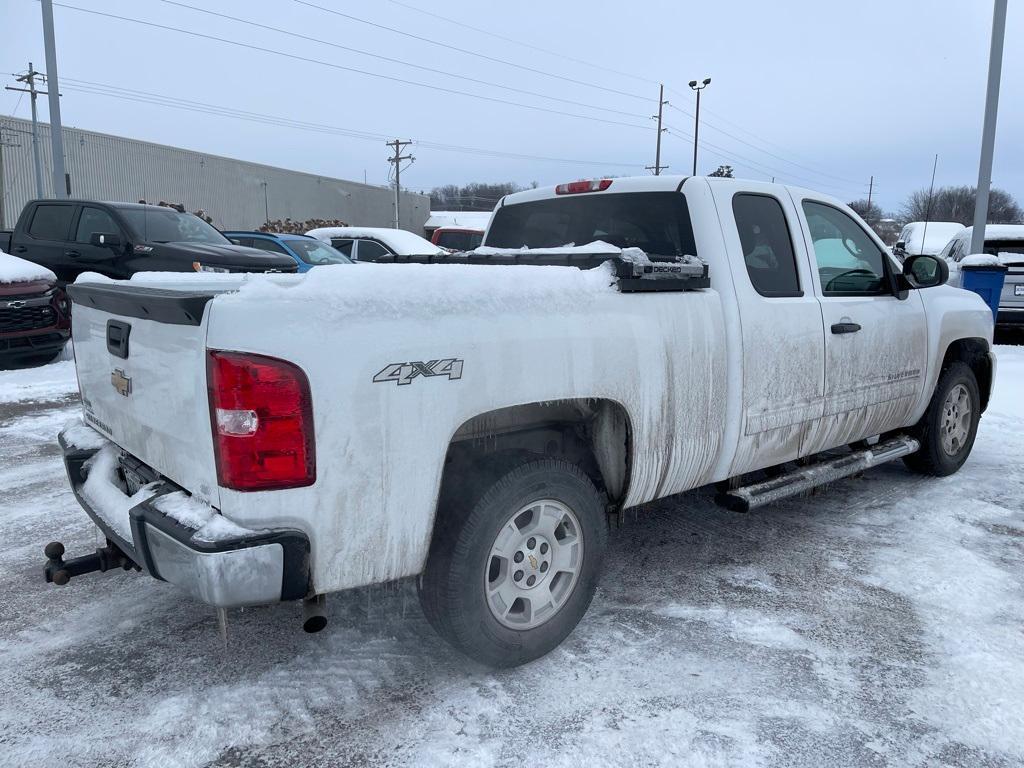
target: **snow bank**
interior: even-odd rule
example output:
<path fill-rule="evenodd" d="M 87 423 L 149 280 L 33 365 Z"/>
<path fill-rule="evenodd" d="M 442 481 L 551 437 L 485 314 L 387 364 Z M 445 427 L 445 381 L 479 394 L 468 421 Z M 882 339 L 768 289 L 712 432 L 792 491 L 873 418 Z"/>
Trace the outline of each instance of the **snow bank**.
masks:
<path fill-rule="evenodd" d="M 55 400 L 78 393 L 78 385 L 73 361 L 67 360 L 33 368 L 4 371 L 0 371 L 0 403 Z"/>
<path fill-rule="evenodd" d="M 56 275 L 51 271 L 41 266 L 15 256 L 0 251 L 0 283 L 12 283 L 46 281 L 52 282 L 56 280 Z"/>
<path fill-rule="evenodd" d="M 253 530 L 242 527 L 231 521 L 209 506 L 184 492 L 178 491 L 159 497 L 153 504 L 157 510 L 187 527 L 195 529 L 193 540 L 207 542 L 212 542 L 254 534 Z"/>
<path fill-rule="evenodd" d="M 615 290 L 613 276 L 607 266 L 586 270 L 556 266 L 455 264 L 368 264 L 357 270 L 338 270 L 328 266 L 314 267 L 300 280 L 288 283 L 269 280 L 249 280 L 236 292 L 218 297 L 215 301 L 225 303 L 275 300 L 318 304 L 326 318 L 336 319 L 354 316 L 430 319 L 458 312 L 461 316 L 519 313 L 533 309 L 552 314 L 575 311 L 596 295 Z"/>

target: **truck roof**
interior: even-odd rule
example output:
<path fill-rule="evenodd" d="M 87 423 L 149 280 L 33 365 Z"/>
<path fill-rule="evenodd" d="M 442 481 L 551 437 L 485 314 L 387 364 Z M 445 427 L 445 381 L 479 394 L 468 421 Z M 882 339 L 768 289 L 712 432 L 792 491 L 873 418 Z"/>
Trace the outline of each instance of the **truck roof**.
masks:
<path fill-rule="evenodd" d="M 69 199 L 36 199 L 29 201 L 28 205 L 36 203 L 56 203 L 105 205 L 113 208 L 124 209 L 146 209 L 169 210 L 178 210 L 169 206 L 162 206 L 150 204 L 136 203 L 121 201 L 115 201 L 99 200 L 80 198 L 73 198 Z"/>
<path fill-rule="evenodd" d="M 781 190 L 789 190 L 797 198 L 806 195 L 845 206 L 844 202 L 815 190 L 754 179 L 700 176 L 694 177 L 678 174 L 669 175 L 664 174 L 657 176 L 649 175 L 611 178 L 609 187 L 605 190 L 584 193 L 580 195 L 626 193 L 678 191 L 689 178 L 702 179 L 711 185 L 732 187 L 740 191 L 755 184 L 760 188 L 769 187 Z M 502 198 L 495 209 L 507 204 L 514 204 L 563 196 L 556 193 L 557 186 L 547 186 L 509 194 Z"/>

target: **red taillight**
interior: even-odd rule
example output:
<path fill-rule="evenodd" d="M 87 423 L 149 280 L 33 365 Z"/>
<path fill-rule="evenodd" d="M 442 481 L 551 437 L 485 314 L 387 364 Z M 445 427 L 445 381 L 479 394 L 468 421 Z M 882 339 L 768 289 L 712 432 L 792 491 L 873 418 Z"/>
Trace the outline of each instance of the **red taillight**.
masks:
<path fill-rule="evenodd" d="M 311 400 L 307 377 L 297 366 L 282 360 L 254 354 L 212 351 L 208 356 L 208 384 L 212 426 L 219 485 L 241 491 L 282 489 L 311 485 L 315 480 L 315 449 Z"/>
<path fill-rule="evenodd" d="M 570 194 L 574 194 L 599 191 L 603 191 L 609 188 L 612 183 L 612 179 L 600 179 L 602 180 L 579 181 L 562 184 L 556 186 L 555 191 L 557 195 Z"/>

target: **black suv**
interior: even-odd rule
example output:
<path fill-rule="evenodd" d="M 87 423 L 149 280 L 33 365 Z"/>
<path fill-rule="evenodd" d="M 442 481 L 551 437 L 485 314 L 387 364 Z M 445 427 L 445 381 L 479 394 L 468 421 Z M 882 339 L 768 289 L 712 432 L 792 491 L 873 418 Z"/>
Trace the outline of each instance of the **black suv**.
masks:
<path fill-rule="evenodd" d="M 61 283 L 72 282 L 79 274 L 90 271 L 121 279 L 143 271 L 296 272 L 296 263 L 291 258 L 233 244 L 217 230 L 199 217 L 169 207 L 127 203 L 78 200 L 37 200 L 27 204 L 10 236 L 9 250 L 0 242 L 0 249 L 53 270 Z"/>

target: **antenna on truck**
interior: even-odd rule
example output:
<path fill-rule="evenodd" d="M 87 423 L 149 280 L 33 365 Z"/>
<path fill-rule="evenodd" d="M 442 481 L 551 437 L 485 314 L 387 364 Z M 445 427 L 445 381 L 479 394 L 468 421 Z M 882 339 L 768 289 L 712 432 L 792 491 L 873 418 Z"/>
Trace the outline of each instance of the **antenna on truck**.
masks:
<path fill-rule="evenodd" d="M 936 153 L 933 164 L 933 172 L 932 174 L 925 219 L 920 248 L 919 255 L 923 254 L 923 252 L 932 205 L 934 185 L 937 165 L 938 154 Z"/>

